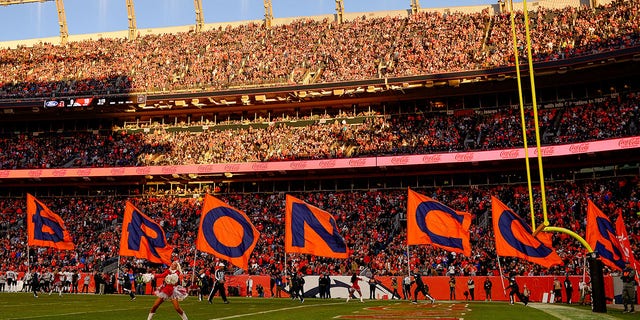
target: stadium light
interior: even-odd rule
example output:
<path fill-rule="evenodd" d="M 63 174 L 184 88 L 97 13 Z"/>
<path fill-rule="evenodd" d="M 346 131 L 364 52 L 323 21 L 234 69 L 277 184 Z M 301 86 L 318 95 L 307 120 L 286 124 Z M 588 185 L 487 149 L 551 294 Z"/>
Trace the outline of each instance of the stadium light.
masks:
<path fill-rule="evenodd" d="M 335 0 L 336 6 L 336 10 L 337 22 L 341 24 L 343 23 L 344 7 L 344 1 L 342 0 Z"/>
<path fill-rule="evenodd" d="M 421 8 L 420 5 L 419 0 L 411 0 L 411 10 L 412 14 L 416 14 Z"/>
<path fill-rule="evenodd" d="M 129 40 L 132 40 L 136 38 L 137 28 L 137 26 L 135 12 L 133 0 L 126 0 L 127 11 L 128 25 L 128 32 Z"/>
<path fill-rule="evenodd" d="M 194 7 L 196 19 L 195 31 L 198 32 L 202 31 L 204 27 L 204 15 L 202 5 L 202 0 L 194 0 Z"/>
<path fill-rule="evenodd" d="M 265 21 L 264 22 L 267 29 L 271 28 L 273 18 L 273 13 L 272 4 L 271 0 L 264 0 L 265 17 Z"/>

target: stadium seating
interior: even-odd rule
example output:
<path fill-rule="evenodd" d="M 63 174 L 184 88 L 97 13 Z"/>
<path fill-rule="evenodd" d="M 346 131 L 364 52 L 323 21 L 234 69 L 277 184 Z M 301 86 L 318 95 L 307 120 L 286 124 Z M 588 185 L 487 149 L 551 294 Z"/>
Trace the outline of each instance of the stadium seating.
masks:
<path fill-rule="evenodd" d="M 510 20 L 507 14 L 491 14 L 486 10 L 474 14 L 422 12 L 407 17 L 357 18 L 343 24 L 322 20 L 303 19 L 268 30 L 254 23 L 193 33 L 149 35 L 131 41 L 123 39 L 103 39 L 72 42 L 63 47 L 48 44 L 0 50 L 0 98 L 11 99 L 27 97 L 110 94 L 132 92 L 167 92 L 179 90 L 215 90 L 263 85 L 271 86 L 317 82 L 324 83 L 401 76 L 410 76 L 492 68 L 513 65 Z M 640 32 L 634 18 L 639 6 L 638 1 L 616 1 L 596 9 L 567 7 L 563 9 L 548 9 L 541 7 L 531 14 L 531 35 L 534 61 L 552 61 L 636 46 Z M 523 23 L 518 23 L 518 34 L 524 34 Z M 519 44 L 520 55 L 525 57 L 525 48 Z M 522 21 L 522 14 L 518 14 L 516 21 Z"/>

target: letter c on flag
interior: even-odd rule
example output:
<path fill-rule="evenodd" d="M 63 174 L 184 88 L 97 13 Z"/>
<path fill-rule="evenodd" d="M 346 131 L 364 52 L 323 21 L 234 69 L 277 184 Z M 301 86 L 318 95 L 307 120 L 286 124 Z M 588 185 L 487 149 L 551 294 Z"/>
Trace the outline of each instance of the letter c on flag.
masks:
<path fill-rule="evenodd" d="M 437 234 L 426 225 L 426 216 L 430 214 L 436 215 L 441 214 L 445 214 L 456 220 L 460 224 L 462 224 L 464 217 L 458 214 L 453 210 L 438 202 L 432 201 L 426 201 L 419 204 L 416 211 L 416 221 L 419 229 L 425 233 L 430 237 L 431 241 L 440 245 L 463 250 L 463 240 L 460 238 L 455 238 Z"/>
<path fill-rule="evenodd" d="M 253 229 L 251 223 L 244 218 L 239 212 L 227 207 L 217 207 L 205 213 L 202 223 L 202 232 L 206 241 L 213 250 L 232 258 L 237 258 L 242 257 L 254 241 Z M 242 241 L 236 247 L 230 247 L 219 241 L 220 236 L 215 234 L 214 227 L 215 223 L 222 217 L 227 217 L 236 221 L 243 229 Z"/>
<path fill-rule="evenodd" d="M 541 243 L 536 247 L 531 246 L 522 242 L 515 237 L 511 227 L 513 223 L 521 225 L 523 229 L 530 233 L 531 229 L 526 225 L 525 225 L 510 212 L 501 212 L 498 224 L 502 236 L 509 245 L 514 249 L 528 256 L 536 258 L 544 258 L 551 254 L 552 250 L 548 248 Z"/>

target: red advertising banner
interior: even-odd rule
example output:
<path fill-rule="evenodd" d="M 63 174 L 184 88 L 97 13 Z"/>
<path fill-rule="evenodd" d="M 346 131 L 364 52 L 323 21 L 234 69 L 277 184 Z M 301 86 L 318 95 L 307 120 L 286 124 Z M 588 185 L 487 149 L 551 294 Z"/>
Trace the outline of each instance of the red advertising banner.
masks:
<path fill-rule="evenodd" d="M 89 168 L 0 170 L 0 179 L 48 178 L 65 177 L 93 177 L 126 176 L 161 175 L 197 173 L 201 174 L 258 172 L 312 170 L 398 166 L 434 164 L 461 163 L 508 160 L 524 158 L 524 148 L 473 152 L 444 153 L 417 155 L 337 159 L 294 161 L 264 162 L 232 163 L 188 165 L 133 167 Z M 581 143 L 541 147 L 542 157 L 552 157 L 640 148 L 640 136 Z M 529 157 L 537 157 L 537 149 L 532 146 L 529 150 Z"/>

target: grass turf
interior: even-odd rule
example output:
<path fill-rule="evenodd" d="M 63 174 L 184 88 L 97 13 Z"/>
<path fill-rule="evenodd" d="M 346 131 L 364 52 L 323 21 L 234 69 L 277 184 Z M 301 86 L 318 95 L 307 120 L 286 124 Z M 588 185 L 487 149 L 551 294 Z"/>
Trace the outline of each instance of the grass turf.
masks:
<path fill-rule="evenodd" d="M 418 304 L 412 304 L 406 301 L 388 300 L 366 301 L 362 304 L 357 300 L 347 303 L 342 299 L 306 299 L 304 303 L 286 298 L 276 299 L 230 297 L 230 304 L 223 304 L 220 298 L 216 297 L 211 305 L 204 301 L 200 303 L 196 297 L 190 297 L 180 303 L 190 320 L 231 319 L 258 319 L 262 320 L 281 319 L 309 320 L 320 319 L 465 319 L 473 320 L 478 319 L 500 320 L 505 319 L 560 319 L 564 320 L 579 319 L 637 319 L 638 314 L 623 314 L 621 310 L 609 308 L 607 314 L 592 313 L 589 307 L 533 304 L 527 308 L 521 304 L 511 305 L 504 302 L 489 302 L 439 301 L 432 305 L 421 300 Z M 110 320 L 145 319 L 154 300 L 155 296 L 139 296 L 132 302 L 127 295 L 65 295 L 61 297 L 56 294 L 49 295 L 43 294 L 37 299 L 27 293 L 0 293 L 0 319 L 54 319 L 58 320 L 71 319 Z M 154 319 L 179 319 L 170 302 L 165 302 L 159 308 Z"/>

